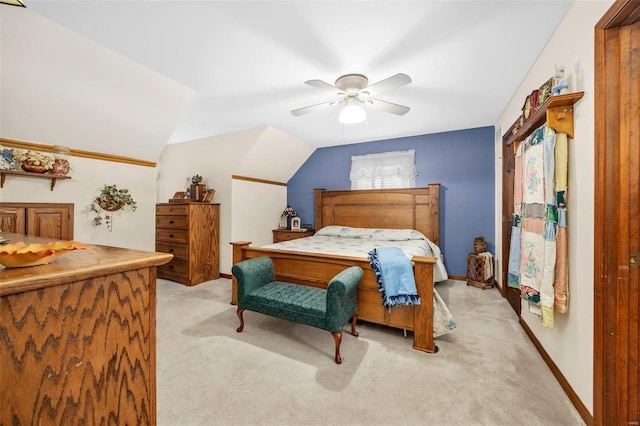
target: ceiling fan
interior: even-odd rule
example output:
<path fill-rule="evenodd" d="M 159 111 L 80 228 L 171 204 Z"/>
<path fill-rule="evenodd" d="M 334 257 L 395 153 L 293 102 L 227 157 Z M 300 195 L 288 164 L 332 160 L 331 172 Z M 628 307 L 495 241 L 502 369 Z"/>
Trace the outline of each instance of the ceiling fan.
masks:
<path fill-rule="evenodd" d="M 329 101 L 296 109 L 291 111 L 294 116 L 298 116 L 339 104 L 344 102 L 345 106 L 338 119 L 341 123 L 354 124 L 366 120 L 366 114 L 361 105 L 402 116 L 409 111 L 409 107 L 373 98 L 375 96 L 382 93 L 411 83 L 411 79 L 407 74 L 399 73 L 369 86 L 367 77 L 361 74 L 347 74 L 338 78 L 333 85 L 317 79 L 305 81 L 305 84 L 334 94 L 336 98 Z"/>

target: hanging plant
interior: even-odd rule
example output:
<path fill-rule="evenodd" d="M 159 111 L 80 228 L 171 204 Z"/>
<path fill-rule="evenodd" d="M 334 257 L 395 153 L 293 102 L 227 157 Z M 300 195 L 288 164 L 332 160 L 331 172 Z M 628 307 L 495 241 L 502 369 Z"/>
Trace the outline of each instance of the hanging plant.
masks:
<path fill-rule="evenodd" d="M 100 226 L 104 223 L 109 231 L 112 231 L 113 221 L 113 213 L 120 210 L 136 211 L 137 204 L 127 189 L 119 189 L 115 185 L 105 185 L 98 195 L 87 208 L 88 212 L 92 217 L 91 222 L 93 226 Z"/>

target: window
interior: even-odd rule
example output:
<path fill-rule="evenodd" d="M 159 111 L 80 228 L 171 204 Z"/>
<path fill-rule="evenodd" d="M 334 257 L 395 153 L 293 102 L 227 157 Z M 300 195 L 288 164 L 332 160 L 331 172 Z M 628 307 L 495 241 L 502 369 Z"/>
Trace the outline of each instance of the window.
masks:
<path fill-rule="evenodd" d="M 351 170 L 350 175 L 351 185 L 351 189 L 367 189 L 396 188 L 415 187 L 415 177 L 417 173 L 415 166 L 415 150 L 409 150 L 356 156 L 352 156 Z"/>

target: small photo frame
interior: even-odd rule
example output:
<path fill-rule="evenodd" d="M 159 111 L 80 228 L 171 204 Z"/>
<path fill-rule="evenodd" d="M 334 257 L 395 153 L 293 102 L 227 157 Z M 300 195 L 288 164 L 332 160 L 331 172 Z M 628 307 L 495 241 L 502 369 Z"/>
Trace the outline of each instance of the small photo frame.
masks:
<path fill-rule="evenodd" d="M 207 203 L 213 202 L 212 201 L 215 193 L 215 189 L 207 189 L 204 195 L 202 202 Z"/>
<path fill-rule="evenodd" d="M 301 221 L 299 217 L 295 217 L 291 218 L 291 230 L 295 230 L 297 231 L 301 230 Z"/>

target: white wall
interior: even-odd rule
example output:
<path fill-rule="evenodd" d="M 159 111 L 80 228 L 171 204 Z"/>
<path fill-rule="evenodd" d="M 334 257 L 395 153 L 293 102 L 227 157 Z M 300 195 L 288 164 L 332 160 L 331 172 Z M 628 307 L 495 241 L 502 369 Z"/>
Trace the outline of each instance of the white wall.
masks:
<path fill-rule="evenodd" d="M 613 1 L 586 1 L 578 0 L 573 3 L 567 14 L 495 125 L 504 133 L 518 117 L 526 96 L 553 75 L 555 65 L 564 65 L 570 91 L 584 91 L 585 95 L 575 106 L 575 138 L 569 145 L 568 227 L 569 247 L 569 310 L 567 314 L 555 314 L 555 328 L 542 327 L 539 317 L 528 312 L 527 303 L 523 302 L 522 317 L 587 408 L 593 413 L 593 294 L 594 158 L 594 26 L 611 5 Z M 496 144 L 496 211 L 501 211 L 501 183 L 499 179 L 502 175 L 501 146 Z M 500 216 L 496 215 L 497 243 L 501 245 L 501 229 Z M 498 246 L 495 253 L 501 255 L 502 246 Z M 500 264 L 508 260 L 499 258 Z"/>
<path fill-rule="evenodd" d="M 47 145 L 63 145 L 78 150 L 110 154 L 155 162 L 194 95 L 194 90 L 109 50 L 33 13 L 27 8 L 1 6 L 0 11 L 0 137 L 8 139 Z M 66 202 L 75 204 L 74 238 L 83 242 L 149 250 L 155 250 L 156 169 L 151 167 L 71 157 L 72 179 L 59 181 L 52 193 L 47 180 L 13 176 L 7 176 L 4 189 L 0 189 L 0 201 L 25 202 Z M 129 189 L 138 205 L 137 212 L 116 212 L 112 233 L 105 228 L 93 228 L 83 210 L 105 184 L 112 184 Z"/>
<path fill-rule="evenodd" d="M 159 155 L 195 94 L 194 90 L 109 50 L 33 13 L 27 8 L 1 6 L 0 45 L 1 50 L 0 73 L 0 137 L 48 145 L 62 145 L 81 150 L 119 155 L 156 162 Z"/>
<path fill-rule="evenodd" d="M 208 186 L 216 190 L 213 202 L 220 203 L 220 273 L 231 274 L 232 249 L 229 243 L 235 240 L 253 241 L 257 246 L 261 241 L 272 242 L 267 237 L 277 224 L 280 215 L 286 206 L 286 192 L 269 185 L 242 183 L 232 179 L 232 174 L 253 178 L 286 183 L 304 161 L 310 156 L 314 149 L 302 141 L 269 126 L 165 146 L 158 166 L 159 170 L 158 197 L 159 202 L 167 202 L 176 191 L 182 191 L 186 177 L 198 174 L 208 179 Z M 249 220 L 253 223 L 250 227 L 243 227 Z M 238 194 L 234 191 L 247 191 Z M 272 211 L 278 214 L 272 217 Z"/>
<path fill-rule="evenodd" d="M 233 219 L 231 225 L 231 241 L 251 241 L 253 246 L 262 246 L 273 243 L 273 229 L 277 229 L 280 216 L 286 206 L 287 190 L 285 186 L 234 179 L 232 185 L 231 215 Z"/>
<path fill-rule="evenodd" d="M 155 250 L 155 211 L 156 193 L 155 182 L 156 168 L 75 157 L 70 157 L 72 171 L 70 180 L 58 180 L 53 191 L 49 190 L 51 181 L 14 175 L 7 175 L 4 188 L 0 189 L 0 202 L 8 202 L 74 203 L 74 239 L 84 243 L 106 245 L 153 251 Z M 133 212 L 125 211 L 115 213 L 112 231 L 108 231 L 105 226 L 95 227 L 91 224 L 90 217 L 82 212 L 98 194 L 105 184 L 115 184 L 120 188 L 127 188 L 137 203 L 137 210 Z"/>

